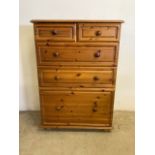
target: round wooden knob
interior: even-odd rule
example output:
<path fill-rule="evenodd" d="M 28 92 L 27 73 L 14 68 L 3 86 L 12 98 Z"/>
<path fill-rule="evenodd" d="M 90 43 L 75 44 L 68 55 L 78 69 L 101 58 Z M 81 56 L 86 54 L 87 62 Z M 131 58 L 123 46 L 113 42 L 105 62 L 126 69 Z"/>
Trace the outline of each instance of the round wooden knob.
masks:
<path fill-rule="evenodd" d="M 94 81 L 98 81 L 99 79 L 100 78 L 96 76 L 92 79 L 94 79 Z"/>
<path fill-rule="evenodd" d="M 94 104 L 92 110 L 93 112 L 97 112 L 97 102 L 94 102 Z"/>
<path fill-rule="evenodd" d="M 97 108 L 95 106 L 92 110 L 93 112 L 97 112 Z"/>
<path fill-rule="evenodd" d="M 102 51 L 98 50 L 94 55 L 96 57 L 100 57 L 101 54 L 99 53 Z"/>
<path fill-rule="evenodd" d="M 55 75 L 54 80 L 59 80 L 59 78 L 60 77 L 56 76 Z"/>
<path fill-rule="evenodd" d="M 102 32 L 100 31 L 96 31 L 95 35 L 96 33 L 96 36 L 101 36 L 102 34 Z"/>
<path fill-rule="evenodd" d="M 59 111 L 64 107 L 62 106 L 57 106 L 55 109 L 58 111 Z"/>
<path fill-rule="evenodd" d="M 75 74 L 79 77 L 81 74 L 82 73 L 79 73 Z"/>
<path fill-rule="evenodd" d="M 54 30 L 50 32 L 53 34 L 51 35 L 57 35 L 58 33 L 58 31 Z"/>
<path fill-rule="evenodd" d="M 58 57 L 60 55 L 59 52 L 54 52 L 53 55 L 54 57 Z"/>

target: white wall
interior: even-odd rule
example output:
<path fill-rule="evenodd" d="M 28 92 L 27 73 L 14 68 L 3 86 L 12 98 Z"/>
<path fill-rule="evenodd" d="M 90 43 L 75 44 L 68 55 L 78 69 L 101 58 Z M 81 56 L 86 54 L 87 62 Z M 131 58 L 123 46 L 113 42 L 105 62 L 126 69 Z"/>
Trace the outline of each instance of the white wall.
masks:
<path fill-rule="evenodd" d="M 38 88 L 36 68 L 35 52 L 33 36 L 33 28 L 30 22 L 31 19 L 103 19 L 120 19 L 126 21 L 122 26 L 121 39 L 118 71 L 116 92 L 115 101 L 115 109 L 124 110 L 134 110 L 134 0 L 21 0 L 20 3 L 20 110 L 39 110 L 39 97 L 37 88 Z"/>

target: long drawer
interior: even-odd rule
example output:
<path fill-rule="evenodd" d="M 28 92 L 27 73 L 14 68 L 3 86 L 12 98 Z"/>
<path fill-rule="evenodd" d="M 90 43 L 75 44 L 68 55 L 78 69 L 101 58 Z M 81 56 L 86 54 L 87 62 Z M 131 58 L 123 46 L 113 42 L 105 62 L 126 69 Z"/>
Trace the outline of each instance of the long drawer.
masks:
<path fill-rule="evenodd" d="M 38 50 L 38 64 L 41 65 L 60 65 L 58 64 L 65 65 L 74 65 L 79 64 L 83 62 L 86 66 L 87 65 L 91 63 L 98 65 L 100 63 L 111 66 L 115 64 L 117 60 L 117 45 L 115 44 L 113 45 L 106 45 L 98 47 L 93 46 L 87 47 L 67 47 L 61 46 L 53 47 L 41 46 Z"/>
<path fill-rule="evenodd" d="M 68 86 L 88 87 L 113 87 L 115 82 L 115 68 L 110 67 L 100 68 L 89 68 L 83 67 L 79 68 L 75 67 L 74 68 L 68 67 L 57 68 L 49 67 L 40 67 L 38 70 L 39 76 L 39 80 L 40 86 Z"/>
<path fill-rule="evenodd" d="M 111 91 L 100 92 L 100 91 L 95 92 L 91 91 L 78 91 L 74 90 L 76 91 L 41 91 L 40 95 L 42 111 L 42 118 L 43 124 L 56 124 L 67 123 L 71 125 L 80 123 L 81 124 L 104 124 L 110 125 L 111 121 L 111 116 L 113 104 L 113 92 Z"/>

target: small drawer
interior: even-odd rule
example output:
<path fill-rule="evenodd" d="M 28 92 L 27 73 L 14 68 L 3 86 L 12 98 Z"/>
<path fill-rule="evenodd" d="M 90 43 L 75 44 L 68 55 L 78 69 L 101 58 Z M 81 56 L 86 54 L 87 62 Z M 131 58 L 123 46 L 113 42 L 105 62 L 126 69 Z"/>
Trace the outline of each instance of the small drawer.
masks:
<path fill-rule="evenodd" d="M 76 33 L 75 24 L 57 24 L 51 23 L 53 24 L 48 23 L 50 24 L 38 25 L 36 27 L 36 31 L 35 35 L 36 39 L 44 40 L 47 39 L 45 40 L 60 41 L 75 41 L 75 35 Z"/>
<path fill-rule="evenodd" d="M 86 23 L 82 24 L 82 23 L 78 25 L 79 32 L 78 39 L 80 41 L 118 41 L 119 39 L 119 31 L 120 25 L 118 24 L 105 24 L 95 23 L 97 24 L 92 23 L 88 24 Z"/>
<path fill-rule="evenodd" d="M 58 68 L 52 69 L 51 67 L 49 68 L 45 68 L 41 67 L 44 69 L 39 69 L 39 76 L 40 86 L 49 86 L 49 87 L 53 86 L 57 86 L 62 87 L 62 86 L 75 87 L 113 87 L 115 80 L 115 69 L 113 68 L 90 68 L 67 68 Z"/>
<path fill-rule="evenodd" d="M 107 91 L 103 92 L 97 91 L 96 92 L 90 91 L 78 91 L 75 90 L 71 91 L 41 91 L 40 95 L 40 99 L 42 108 L 43 124 L 52 124 L 57 123 L 55 124 L 68 123 L 74 125 L 79 124 L 77 123 L 86 124 L 111 124 L 111 115 L 113 104 L 112 105 L 114 95 L 112 91 Z"/>
<path fill-rule="evenodd" d="M 61 65 L 59 64 L 66 65 L 81 65 L 79 64 L 88 65 L 99 65 L 99 63 L 111 66 L 115 64 L 117 60 L 117 45 L 112 45 L 108 46 L 104 45 L 106 46 L 102 46 L 94 47 L 96 46 L 86 47 L 45 47 L 40 47 L 38 50 L 38 64 L 41 65 Z"/>

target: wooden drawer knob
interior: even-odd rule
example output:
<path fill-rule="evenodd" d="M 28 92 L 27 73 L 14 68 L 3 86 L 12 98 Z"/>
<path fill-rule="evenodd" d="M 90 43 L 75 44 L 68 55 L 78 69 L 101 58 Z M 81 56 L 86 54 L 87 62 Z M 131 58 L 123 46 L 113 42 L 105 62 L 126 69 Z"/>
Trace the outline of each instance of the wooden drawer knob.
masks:
<path fill-rule="evenodd" d="M 101 36 L 102 34 L 102 32 L 100 31 L 96 31 L 95 34 L 97 36 Z"/>
<path fill-rule="evenodd" d="M 55 57 L 59 57 L 60 53 L 59 55 L 59 52 L 54 52 L 53 55 Z"/>
<path fill-rule="evenodd" d="M 97 112 L 97 102 L 94 102 L 94 104 L 92 110 L 93 112 Z"/>
<path fill-rule="evenodd" d="M 98 50 L 94 55 L 94 57 L 100 57 L 101 54 L 99 53 L 102 51 Z"/>
<path fill-rule="evenodd" d="M 56 111 L 60 111 L 64 106 L 58 106 L 54 109 L 56 109 Z"/>
<path fill-rule="evenodd" d="M 60 79 L 57 75 L 56 77 L 55 75 L 54 80 L 59 80 Z"/>
<path fill-rule="evenodd" d="M 50 32 L 53 34 L 51 35 L 57 35 L 58 33 L 58 31 L 54 30 Z"/>
<path fill-rule="evenodd" d="M 93 77 L 94 81 L 98 81 L 99 79 L 99 77 L 95 76 L 94 75 L 94 79 Z"/>
<path fill-rule="evenodd" d="M 75 74 L 79 77 L 81 74 L 82 73 L 79 73 Z"/>

